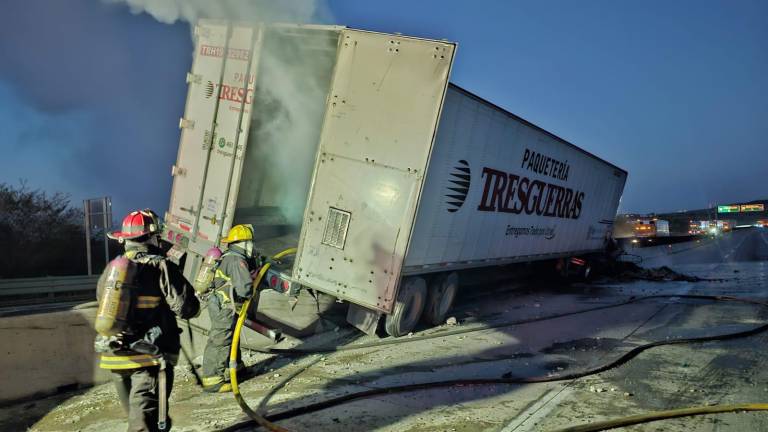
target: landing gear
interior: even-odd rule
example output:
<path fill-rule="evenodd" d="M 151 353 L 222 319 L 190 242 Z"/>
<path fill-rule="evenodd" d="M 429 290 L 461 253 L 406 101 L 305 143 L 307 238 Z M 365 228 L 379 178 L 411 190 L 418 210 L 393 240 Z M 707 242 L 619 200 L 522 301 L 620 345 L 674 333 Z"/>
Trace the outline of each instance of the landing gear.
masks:
<path fill-rule="evenodd" d="M 427 288 L 425 280 L 420 277 L 409 277 L 404 279 L 400 288 L 392 313 L 386 316 L 385 323 L 385 330 L 390 336 L 397 337 L 407 334 L 413 330 L 418 322 L 424 308 L 427 295 Z"/>
<path fill-rule="evenodd" d="M 422 318 L 422 321 L 433 326 L 443 324 L 452 305 L 458 288 L 459 277 L 455 271 L 448 273 L 443 273 L 436 276 L 430 282 L 427 295 L 427 299 Z"/>

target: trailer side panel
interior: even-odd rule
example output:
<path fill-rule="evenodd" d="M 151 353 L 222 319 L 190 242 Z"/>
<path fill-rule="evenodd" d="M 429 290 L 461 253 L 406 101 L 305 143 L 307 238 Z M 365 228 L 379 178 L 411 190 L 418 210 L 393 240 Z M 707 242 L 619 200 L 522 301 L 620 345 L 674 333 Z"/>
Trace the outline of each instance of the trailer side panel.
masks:
<path fill-rule="evenodd" d="M 496 263 L 543 259 L 589 252 L 601 249 L 611 228 L 626 179 L 626 172 L 503 110 L 452 85 L 448 91 L 413 236 L 405 264 L 405 272 L 414 273 L 483 266 Z"/>

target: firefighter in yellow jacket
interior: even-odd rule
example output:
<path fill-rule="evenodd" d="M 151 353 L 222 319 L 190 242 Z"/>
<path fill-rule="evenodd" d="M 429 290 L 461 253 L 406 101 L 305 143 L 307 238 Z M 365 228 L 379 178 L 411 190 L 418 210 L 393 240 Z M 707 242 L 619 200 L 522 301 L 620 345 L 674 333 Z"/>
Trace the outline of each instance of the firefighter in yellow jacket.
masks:
<path fill-rule="evenodd" d="M 158 236 L 160 229 L 158 217 L 151 210 L 133 211 L 124 218 L 121 230 L 109 234 L 110 238 L 119 240 L 125 246 L 125 253 L 110 263 L 100 277 L 97 287 L 99 306 L 96 323 L 98 334 L 95 343 L 96 350 L 101 353 L 100 367 L 112 371 L 119 398 L 128 418 L 128 431 L 163 431 L 171 429 L 170 419 L 167 414 L 167 405 L 173 382 L 173 371 L 180 349 L 180 330 L 176 322 L 176 316 L 186 319 L 198 315 L 199 303 L 192 289 L 176 266 L 161 255 Z"/>
<path fill-rule="evenodd" d="M 252 295 L 253 287 L 252 272 L 255 268 L 253 245 L 253 231 L 251 225 L 235 225 L 221 242 L 229 245 L 227 250 L 222 256 L 214 278 L 214 289 L 207 298 L 207 304 L 211 325 L 204 353 L 202 368 L 203 389 L 208 392 L 231 392 L 228 369 L 229 356 L 236 319 L 235 312 L 246 299 Z M 238 356 L 238 369 L 242 367 L 239 354 Z"/>

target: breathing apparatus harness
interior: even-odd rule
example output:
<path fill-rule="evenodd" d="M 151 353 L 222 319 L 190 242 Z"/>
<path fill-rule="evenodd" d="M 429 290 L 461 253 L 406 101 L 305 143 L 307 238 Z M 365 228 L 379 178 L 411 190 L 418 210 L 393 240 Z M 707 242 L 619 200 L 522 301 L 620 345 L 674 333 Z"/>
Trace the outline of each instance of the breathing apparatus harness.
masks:
<path fill-rule="evenodd" d="M 145 265 L 157 268 L 160 273 L 159 286 L 164 298 L 179 296 L 177 292 L 171 288 L 167 267 L 166 258 L 140 250 L 129 250 L 123 255 L 119 256 L 110 262 L 105 271 L 107 275 L 102 288 L 96 320 L 94 326 L 98 334 L 95 343 L 96 352 L 127 351 L 152 356 L 152 361 L 158 365 L 158 398 L 159 404 L 158 429 L 162 431 L 167 430 L 168 409 L 167 402 L 167 362 L 155 342 L 162 333 L 159 327 L 152 327 L 144 338 L 137 339 L 132 327 L 135 309 L 155 304 L 152 300 L 136 295 L 135 291 L 138 277 Z"/>

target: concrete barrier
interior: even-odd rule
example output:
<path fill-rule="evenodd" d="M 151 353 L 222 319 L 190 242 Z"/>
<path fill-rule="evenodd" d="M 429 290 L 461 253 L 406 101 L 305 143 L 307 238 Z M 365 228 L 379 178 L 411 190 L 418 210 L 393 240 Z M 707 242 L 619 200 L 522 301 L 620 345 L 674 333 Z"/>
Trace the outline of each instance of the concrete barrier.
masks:
<path fill-rule="evenodd" d="M 50 303 L 94 298 L 98 276 L 61 276 L 57 277 L 24 278 L 18 279 L 0 279 L 0 305 L 16 305 Z"/>
<path fill-rule="evenodd" d="M 0 358 L 0 403 L 56 393 L 62 391 L 109 381 L 110 372 L 99 369 L 93 347 L 94 336 L 93 323 L 96 312 L 95 308 L 29 315 L 0 318 L 0 340 L 2 340 L 2 354 Z"/>
<path fill-rule="evenodd" d="M 96 311 L 95 307 L 0 318 L 0 338 L 3 342 L 0 360 L 0 404 L 33 397 L 47 395 L 110 381 L 110 372 L 98 368 L 98 357 L 93 348 L 95 333 L 93 327 Z M 333 316 L 339 321 L 343 321 L 345 306 L 335 303 L 332 297 L 322 296 L 318 305 L 305 291 L 300 295 L 297 304 L 292 307 L 285 296 L 269 291 L 264 291 L 259 302 L 257 319 L 280 328 L 287 334 L 296 337 L 304 337 L 335 325 L 321 319 L 317 312 Z M 183 330 L 182 343 L 192 360 L 202 355 L 207 339 L 205 335 L 210 325 L 205 308 L 199 317 L 192 320 L 194 335 L 190 341 L 187 324 L 180 320 L 179 325 Z M 270 340 L 246 328 L 242 340 L 243 347 L 264 347 L 271 344 Z M 185 364 L 185 357 L 181 355 L 179 361 Z"/>

